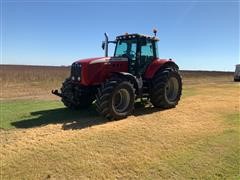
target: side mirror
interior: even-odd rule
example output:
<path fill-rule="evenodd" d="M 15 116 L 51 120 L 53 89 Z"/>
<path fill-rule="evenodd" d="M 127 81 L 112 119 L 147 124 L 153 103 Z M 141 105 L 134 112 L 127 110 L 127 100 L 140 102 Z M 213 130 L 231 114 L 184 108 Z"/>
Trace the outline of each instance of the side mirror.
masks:
<path fill-rule="evenodd" d="M 102 48 L 104 51 L 105 47 L 105 41 L 103 41 L 102 44 Z"/>

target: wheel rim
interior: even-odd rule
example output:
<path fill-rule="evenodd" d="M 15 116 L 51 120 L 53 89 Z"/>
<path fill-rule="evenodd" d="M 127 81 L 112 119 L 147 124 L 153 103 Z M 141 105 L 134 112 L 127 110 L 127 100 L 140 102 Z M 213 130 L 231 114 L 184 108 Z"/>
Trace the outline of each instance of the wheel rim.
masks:
<path fill-rule="evenodd" d="M 130 96 L 129 92 L 125 89 L 121 89 L 116 93 L 114 94 L 116 95 L 114 95 L 112 103 L 113 107 L 114 110 L 119 113 L 123 113 L 128 108 L 130 101 Z"/>
<path fill-rule="evenodd" d="M 166 87 L 166 95 L 169 101 L 175 101 L 177 98 L 179 89 L 179 85 L 178 81 L 175 77 L 171 77 L 168 81 Z"/>

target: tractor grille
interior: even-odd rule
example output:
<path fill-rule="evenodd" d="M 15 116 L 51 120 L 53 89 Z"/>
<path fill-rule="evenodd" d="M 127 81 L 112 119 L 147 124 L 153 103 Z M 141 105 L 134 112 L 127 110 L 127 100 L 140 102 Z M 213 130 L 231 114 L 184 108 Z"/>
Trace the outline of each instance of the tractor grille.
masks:
<path fill-rule="evenodd" d="M 81 64 L 77 63 L 73 63 L 71 67 L 71 79 L 74 81 L 80 81 L 81 79 Z"/>

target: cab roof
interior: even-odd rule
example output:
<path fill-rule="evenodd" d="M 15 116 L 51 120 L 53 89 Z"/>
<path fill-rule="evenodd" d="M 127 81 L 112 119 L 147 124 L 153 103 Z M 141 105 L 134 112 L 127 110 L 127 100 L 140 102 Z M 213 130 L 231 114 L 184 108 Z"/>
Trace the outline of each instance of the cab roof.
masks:
<path fill-rule="evenodd" d="M 159 40 L 158 38 L 154 36 L 150 36 L 141 34 L 133 33 L 135 34 L 131 34 L 125 33 L 127 34 L 121 35 L 116 37 L 116 40 L 125 39 L 140 38 L 144 38 L 156 41 L 160 41 Z"/>

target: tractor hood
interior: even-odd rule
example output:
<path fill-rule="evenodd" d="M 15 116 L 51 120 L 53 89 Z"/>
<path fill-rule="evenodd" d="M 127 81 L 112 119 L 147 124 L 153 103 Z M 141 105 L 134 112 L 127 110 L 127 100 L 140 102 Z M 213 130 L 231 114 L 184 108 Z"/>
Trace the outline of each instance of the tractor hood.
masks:
<path fill-rule="evenodd" d="M 105 80 L 110 76 L 112 72 L 128 72 L 128 58 L 120 57 L 97 57 L 95 58 L 81 59 L 73 63 L 71 69 L 71 74 L 76 74 L 75 80 L 76 79 L 81 79 L 81 84 L 86 86 L 91 85 L 98 85 Z"/>
<path fill-rule="evenodd" d="M 117 62 L 127 62 L 128 60 L 128 58 L 122 57 L 97 57 L 95 58 L 81 59 L 77 61 L 73 62 L 76 64 L 76 63 L 79 64 L 84 65 L 99 64 L 104 64 L 110 62 L 112 63 Z"/>
<path fill-rule="evenodd" d="M 110 62 L 108 61 L 112 58 L 110 57 L 97 57 L 93 58 L 90 58 L 77 60 L 75 63 L 84 64 L 92 64 L 99 63 L 103 63 Z"/>

